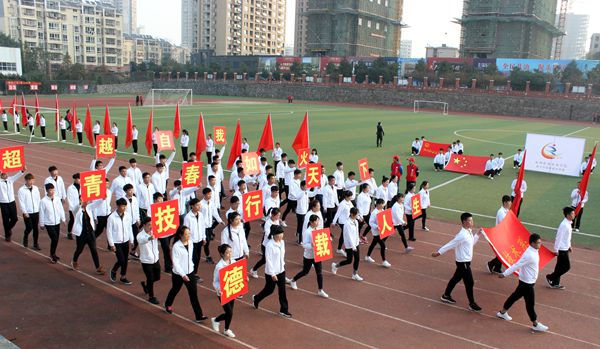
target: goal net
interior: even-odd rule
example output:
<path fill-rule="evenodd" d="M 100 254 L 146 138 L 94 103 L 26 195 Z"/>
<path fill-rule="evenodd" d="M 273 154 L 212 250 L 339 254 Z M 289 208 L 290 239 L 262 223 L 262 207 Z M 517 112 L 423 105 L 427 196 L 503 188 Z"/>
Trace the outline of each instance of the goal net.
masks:
<path fill-rule="evenodd" d="M 170 106 L 178 104 L 181 105 L 193 105 L 193 94 L 192 89 L 152 89 L 147 95 L 145 100 L 143 101 L 145 106 L 153 107 L 164 106 Z"/>
<path fill-rule="evenodd" d="M 414 113 L 418 113 L 419 112 L 423 109 L 434 110 L 441 110 L 443 114 L 444 115 L 448 115 L 448 103 L 446 102 L 437 101 L 419 100 L 415 100 L 414 103 L 413 109 Z"/>
<path fill-rule="evenodd" d="M 28 143 L 48 143 L 60 141 L 60 131 L 55 133 L 55 121 L 60 110 L 55 108 L 41 107 L 37 107 L 33 105 L 27 105 L 15 104 L 16 114 L 7 113 L 7 123 L 2 125 L 4 134 L 8 136 L 16 136 L 16 138 L 10 138 L 14 141 Z M 27 112 L 24 119 L 21 114 L 23 109 Z M 45 127 L 42 134 L 42 126 Z M 32 126 L 30 123 L 30 118 L 32 122 Z"/>

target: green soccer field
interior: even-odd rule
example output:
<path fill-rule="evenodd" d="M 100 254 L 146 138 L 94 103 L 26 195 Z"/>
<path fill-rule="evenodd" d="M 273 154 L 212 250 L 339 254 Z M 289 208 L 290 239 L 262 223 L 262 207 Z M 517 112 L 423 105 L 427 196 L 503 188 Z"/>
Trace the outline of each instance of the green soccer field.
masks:
<path fill-rule="evenodd" d="M 284 151 L 295 156 L 291 144 L 306 112 L 310 113 L 310 146 L 318 149 L 321 162 L 326 166 L 327 173 L 332 174 L 336 161 L 343 161 L 346 171 L 357 171 L 357 160 L 368 157 L 369 165 L 375 169 L 378 184 L 383 175 L 389 176 L 392 156 L 399 154 L 405 167 L 409 155 L 411 141 L 416 137 L 424 136 L 434 142 L 451 142 L 459 138 L 464 145 L 466 154 L 484 156 L 501 151 L 507 158 L 503 173 L 492 181 L 482 176 L 465 176 L 455 173 L 433 171 L 433 158 L 416 157 L 421 171 L 419 181 L 430 180 L 432 206 L 428 216 L 434 219 L 457 221 L 461 211 L 469 211 L 476 214 L 476 225 L 491 226 L 503 194 L 511 194 L 510 185 L 517 171 L 512 168 L 512 156 L 518 148 L 524 148 L 526 132 L 586 138 L 586 154 L 592 151 L 594 142 L 600 141 L 600 128 L 577 124 L 554 123 L 550 120 L 542 122 L 518 119 L 499 119 L 453 114 L 444 116 L 440 113 L 417 113 L 373 107 L 365 108 L 296 103 L 292 104 L 248 99 L 201 96 L 195 96 L 195 106 L 181 108 L 182 127 L 190 132 L 190 152 L 194 147 L 199 113 L 203 113 L 207 132 L 212 132 L 213 126 L 226 126 L 228 142 L 232 143 L 236 120 L 240 119 L 243 137 L 247 137 L 252 151 L 257 146 L 267 114 L 271 113 L 275 141 L 281 143 Z M 536 232 L 548 239 L 554 239 L 555 229 L 562 220 L 562 207 L 570 205 L 570 193 L 577 185 L 578 178 L 531 172 L 526 172 L 525 177 L 528 187 L 523 204 L 520 218 L 531 232 Z M 600 174 L 596 173 L 591 177 L 589 189 L 590 199 L 586 206 L 580 233 L 574 235 L 575 244 L 600 247 L 600 215 L 599 217 Z M 144 143 L 149 107 L 133 107 L 133 119 L 140 132 L 139 137 L 140 154 L 145 154 Z M 154 108 L 154 125 L 162 129 L 172 129 L 175 107 Z M 128 108 L 115 108 L 111 109 L 111 120 L 118 122 L 120 130 L 119 141 L 122 152 L 125 136 L 125 122 Z M 378 121 L 383 121 L 385 131 L 384 148 L 375 148 L 375 128 Z M 103 120 L 104 108 L 93 108 L 92 120 Z M 91 149 L 79 147 L 75 145 L 50 143 L 54 146 L 66 147 L 92 153 Z M 80 120 L 85 117 L 85 108 L 78 108 L 77 113 Z M 3 136 L 23 141 L 25 136 Z M 122 153 L 121 158 L 126 159 L 128 155 Z M 404 179 L 399 188 L 404 189 Z M 229 157 L 228 148 L 224 157 Z"/>

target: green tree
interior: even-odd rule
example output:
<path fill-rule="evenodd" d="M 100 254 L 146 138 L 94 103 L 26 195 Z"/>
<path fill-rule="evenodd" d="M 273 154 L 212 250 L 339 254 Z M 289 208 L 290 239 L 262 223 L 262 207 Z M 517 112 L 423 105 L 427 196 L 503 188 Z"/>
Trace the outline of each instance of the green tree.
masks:
<path fill-rule="evenodd" d="M 352 74 L 352 64 L 346 60 L 345 59 L 341 61 L 338 69 L 339 73 L 340 74 L 341 74 L 345 77 L 350 77 Z"/>
<path fill-rule="evenodd" d="M 573 85 L 579 85 L 583 84 L 584 80 L 584 76 L 582 71 L 578 68 L 575 59 L 568 64 L 562 72 L 560 80 L 563 83 L 570 83 Z"/>
<path fill-rule="evenodd" d="M 20 43 L 11 37 L 6 34 L 2 33 L 0 33 L 0 46 L 5 47 L 11 47 L 16 48 L 20 47 Z"/>

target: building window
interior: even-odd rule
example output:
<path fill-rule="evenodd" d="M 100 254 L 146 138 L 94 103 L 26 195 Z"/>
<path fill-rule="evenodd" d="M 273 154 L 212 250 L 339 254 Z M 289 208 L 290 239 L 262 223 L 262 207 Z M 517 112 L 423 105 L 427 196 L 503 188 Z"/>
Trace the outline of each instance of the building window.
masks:
<path fill-rule="evenodd" d="M 389 5 L 389 0 L 385 0 L 385 7 L 388 7 Z"/>
<path fill-rule="evenodd" d="M 59 29 L 59 24 L 55 22 L 49 22 L 48 25 L 49 29 L 54 30 Z"/>
<path fill-rule="evenodd" d="M 362 18 L 359 17 L 358 20 L 358 25 L 361 26 L 362 26 Z"/>
<path fill-rule="evenodd" d="M 376 22 L 375 27 L 376 25 L 376 30 L 379 30 L 380 29 L 380 25 L 379 22 Z"/>
<path fill-rule="evenodd" d="M 370 28 L 371 28 L 371 22 L 369 19 L 367 22 L 367 27 Z"/>
<path fill-rule="evenodd" d="M 16 63 L 4 62 L 0 62 L 0 71 L 4 71 L 17 72 Z"/>

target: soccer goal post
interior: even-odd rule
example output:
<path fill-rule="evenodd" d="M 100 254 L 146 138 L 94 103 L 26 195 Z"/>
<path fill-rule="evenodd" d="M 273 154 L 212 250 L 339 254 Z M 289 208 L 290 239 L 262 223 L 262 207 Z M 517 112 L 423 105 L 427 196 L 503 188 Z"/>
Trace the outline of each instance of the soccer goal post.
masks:
<path fill-rule="evenodd" d="M 443 115 L 448 115 L 448 103 L 446 102 L 437 101 L 419 100 L 415 100 L 414 103 L 413 109 L 414 113 L 417 113 L 421 111 L 421 109 L 425 108 L 430 109 L 441 109 Z"/>
<path fill-rule="evenodd" d="M 19 116 L 19 124 L 21 124 L 19 128 L 17 126 L 17 122 L 14 115 L 9 115 L 9 122 L 12 117 L 12 123 L 15 131 L 13 134 L 19 135 L 27 137 L 27 143 L 51 143 L 60 141 L 60 129 L 55 133 L 56 139 L 42 135 L 41 130 L 42 125 L 45 125 L 45 131 L 54 130 L 55 122 L 57 126 L 60 119 L 59 109 L 47 107 L 38 107 L 31 105 L 26 105 L 16 104 L 15 108 Z M 26 125 L 21 123 L 22 117 L 20 114 L 23 108 L 28 112 Z M 33 117 L 33 126 L 29 126 L 29 118 Z"/>
<path fill-rule="evenodd" d="M 178 104 L 181 105 L 193 105 L 193 93 L 192 89 L 151 89 L 147 95 L 143 105 L 150 107 L 170 106 Z"/>

